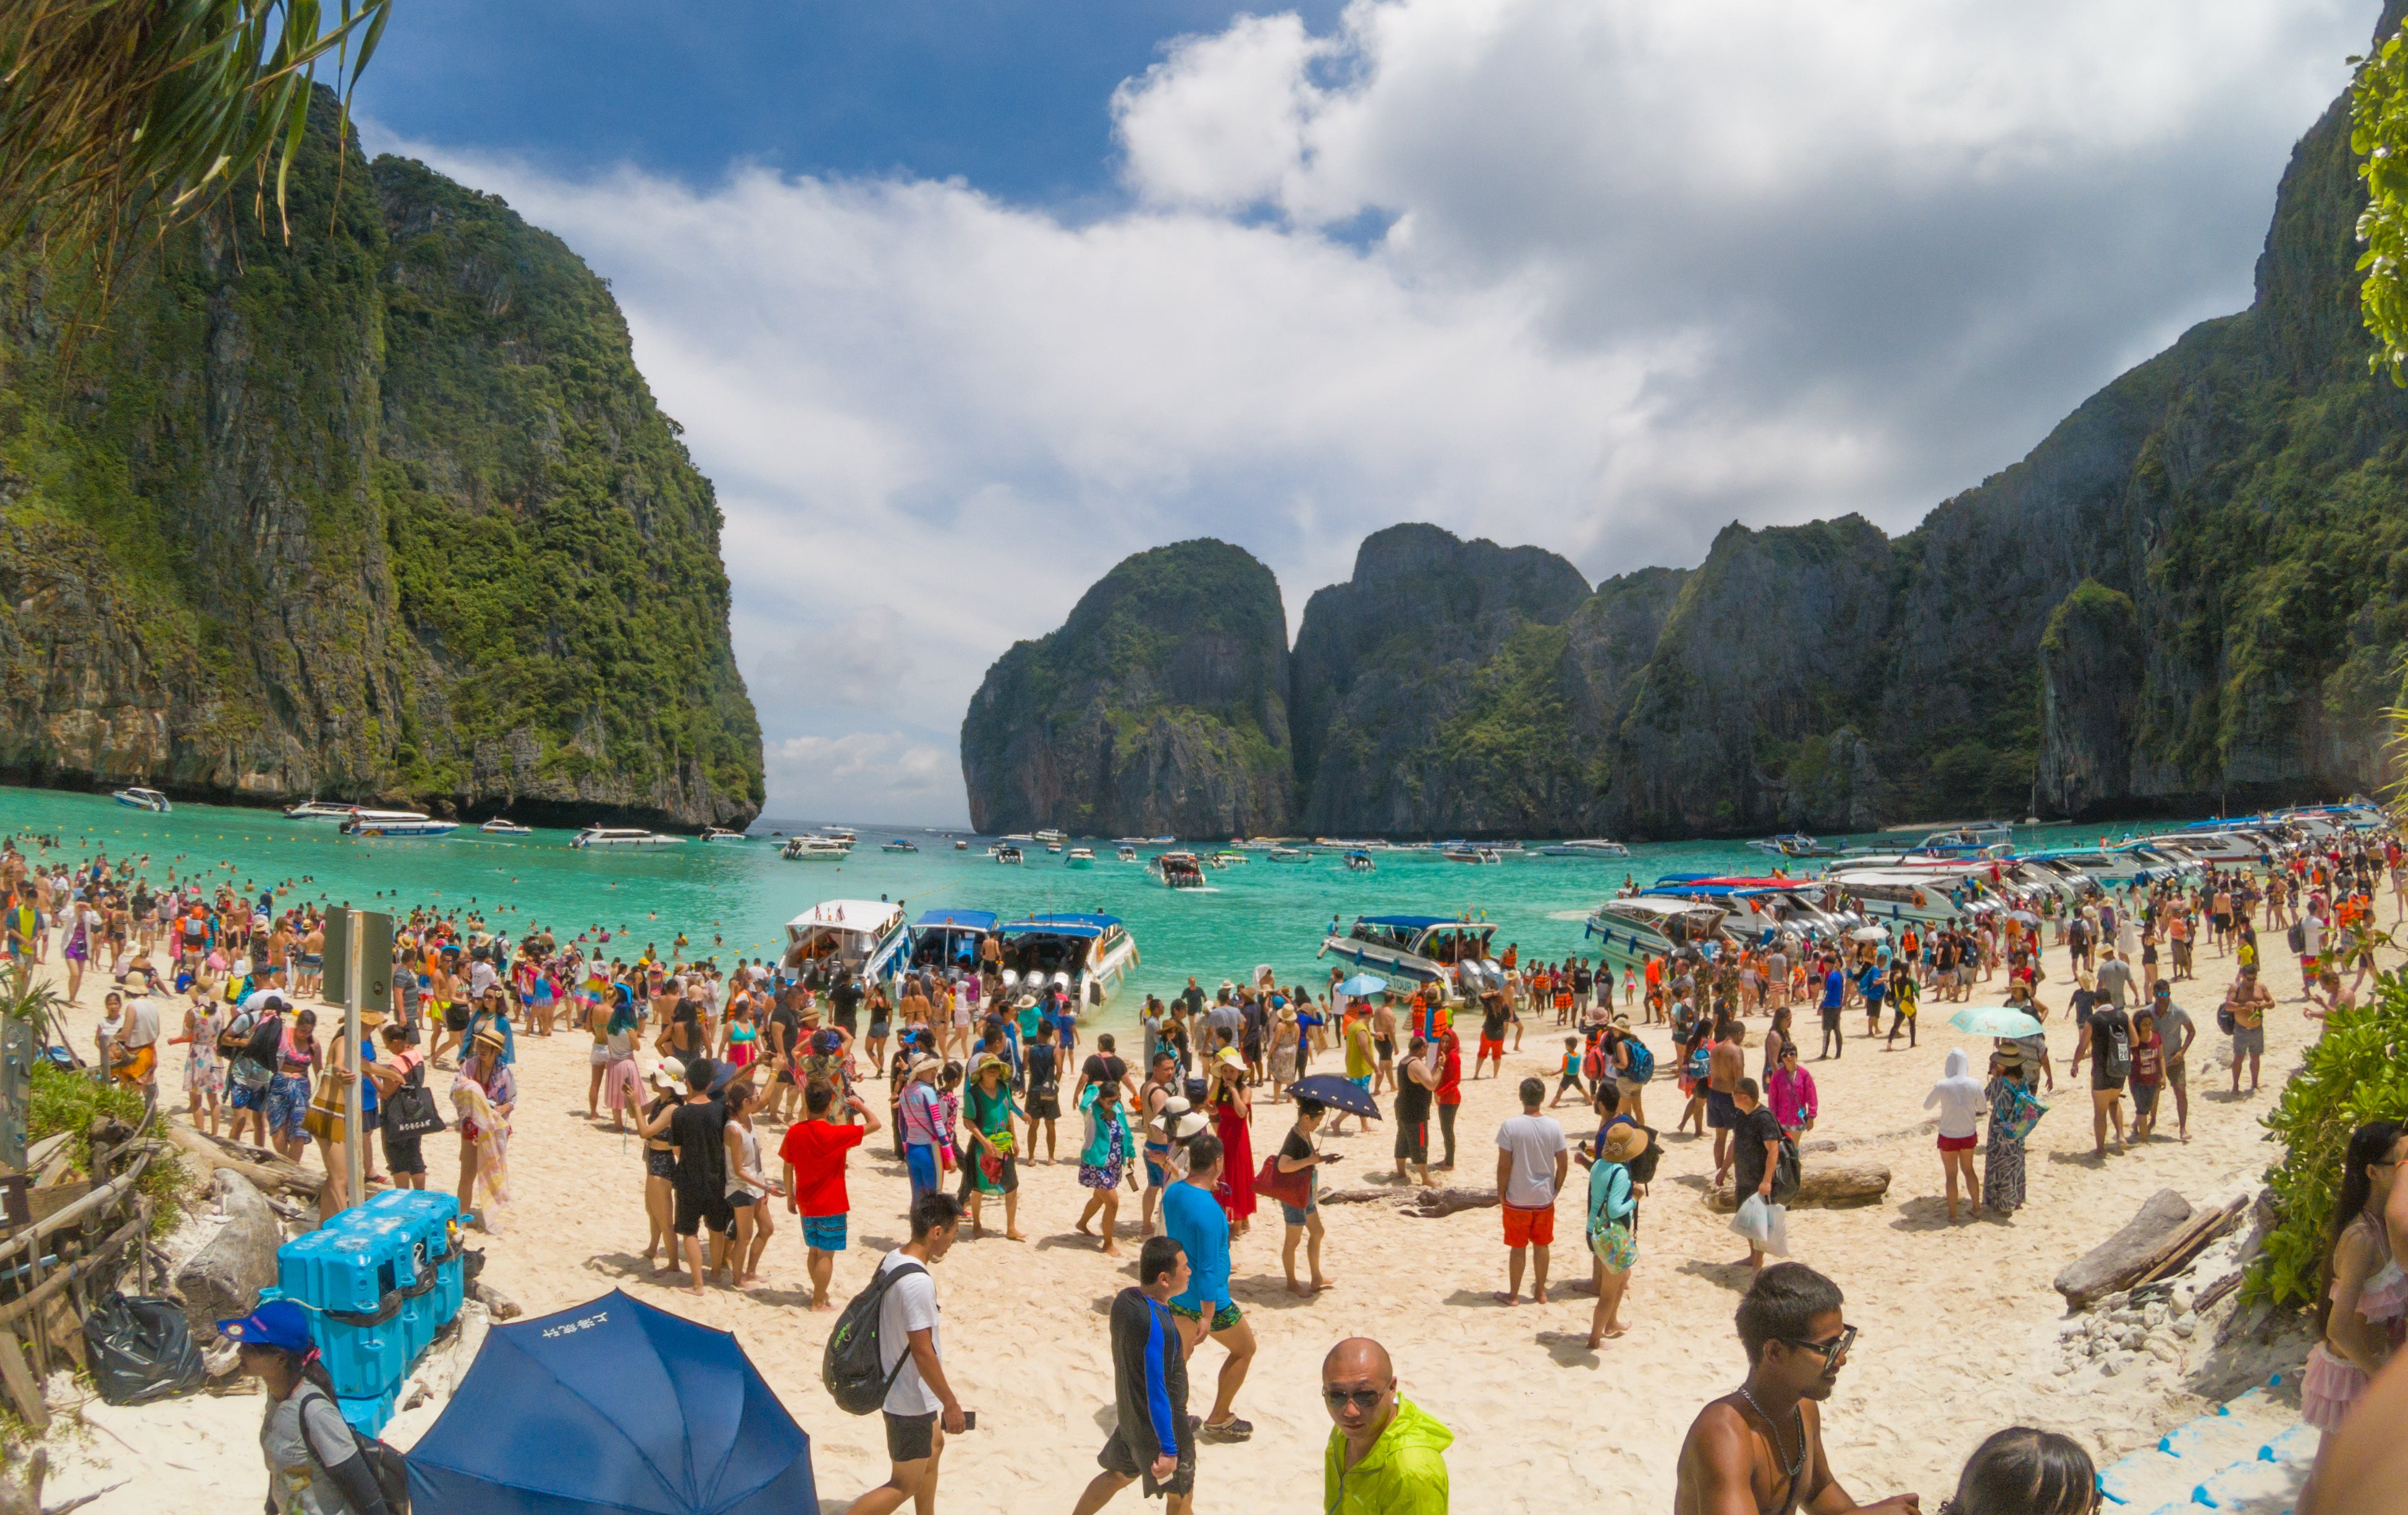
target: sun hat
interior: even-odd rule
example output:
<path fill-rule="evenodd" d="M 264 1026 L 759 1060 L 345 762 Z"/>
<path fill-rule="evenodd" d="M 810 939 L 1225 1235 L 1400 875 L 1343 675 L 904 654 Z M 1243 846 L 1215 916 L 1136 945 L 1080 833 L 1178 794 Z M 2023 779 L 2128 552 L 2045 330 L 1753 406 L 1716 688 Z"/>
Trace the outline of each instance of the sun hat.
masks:
<path fill-rule="evenodd" d="M 1645 1150 L 1647 1140 L 1645 1133 L 1635 1124 L 1617 1124 L 1607 1133 L 1604 1145 L 1605 1154 L 1610 1161 L 1627 1162 Z"/>
<path fill-rule="evenodd" d="M 974 1079 L 983 1076 L 988 1071 L 995 1070 L 1008 1071 L 1008 1065 L 1002 1058 L 990 1053 L 980 1057 L 972 1067 L 969 1076 Z"/>
<path fill-rule="evenodd" d="M 307 1313 L 303 1306 L 292 1300 L 279 1299 L 265 1302 L 248 1317 L 216 1321 L 216 1328 L 222 1335 L 243 1344 L 267 1347 L 295 1353 L 307 1353 L 312 1347 Z"/>
<path fill-rule="evenodd" d="M 1203 1114 L 1191 1112 L 1178 1117 L 1169 1126 L 1170 1139 L 1174 1141 L 1187 1140 L 1204 1132 L 1211 1123 Z"/>
<path fill-rule="evenodd" d="M 1242 1058 L 1234 1046 L 1223 1046 L 1216 1055 L 1216 1061 L 1227 1063 L 1232 1066 L 1242 1068 L 1244 1064 Z"/>
<path fill-rule="evenodd" d="M 674 1057 L 666 1057 L 655 1066 L 649 1076 L 649 1081 L 656 1088 L 666 1089 L 684 1083 L 685 1070 L 682 1060 Z"/>
<path fill-rule="evenodd" d="M 943 1065 L 939 1060 L 932 1057 L 924 1057 L 911 1063 L 908 1076 L 914 1079 L 940 1072 Z"/>
<path fill-rule="evenodd" d="M 497 1052 L 506 1049 L 507 1039 L 502 1032 L 494 1026 L 489 1025 L 480 1029 L 474 1038 L 474 1044 L 479 1049 L 489 1046 Z"/>
<path fill-rule="evenodd" d="M 1022 996 L 1014 1002 L 1014 1009 L 1019 1010 L 1025 1010 L 1035 1008 L 1038 1003 L 1038 998 L 1033 994 L 1026 994 Z"/>

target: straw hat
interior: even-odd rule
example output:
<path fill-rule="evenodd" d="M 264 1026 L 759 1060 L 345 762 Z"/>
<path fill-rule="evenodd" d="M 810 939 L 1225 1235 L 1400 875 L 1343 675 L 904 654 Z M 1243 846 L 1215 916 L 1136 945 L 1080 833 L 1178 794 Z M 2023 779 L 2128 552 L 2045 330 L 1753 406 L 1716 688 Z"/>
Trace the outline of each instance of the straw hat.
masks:
<path fill-rule="evenodd" d="M 939 1060 L 928 1056 L 914 1060 L 910 1067 L 908 1076 L 914 1079 L 934 1075 L 940 1071 L 943 1065 Z"/>
<path fill-rule="evenodd" d="M 663 1059 L 654 1068 L 649 1077 L 649 1081 L 656 1088 L 666 1090 L 684 1084 L 685 1071 L 682 1060 L 672 1056 Z"/>
<path fill-rule="evenodd" d="M 1604 1146 L 1605 1155 L 1611 1162 L 1627 1162 L 1634 1159 L 1646 1149 L 1647 1140 L 1645 1133 L 1636 1125 L 1624 1123 L 1615 1125 L 1607 1133 Z"/>
<path fill-rule="evenodd" d="M 495 1027 L 489 1025 L 480 1030 L 473 1040 L 477 1048 L 481 1049 L 489 1046 L 496 1052 L 504 1050 L 507 1045 L 507 1039 L 502 1032 Z"/>
<path fill-rule="evenodd" d="M 989 1071 L 1009 1071 L 1008 1065 L 1003 1059 L 993 1054 L 987 1054 L 977 1060 L 972 1068 L 969 1076 L 974 1080 L 982 1076 Z"/>

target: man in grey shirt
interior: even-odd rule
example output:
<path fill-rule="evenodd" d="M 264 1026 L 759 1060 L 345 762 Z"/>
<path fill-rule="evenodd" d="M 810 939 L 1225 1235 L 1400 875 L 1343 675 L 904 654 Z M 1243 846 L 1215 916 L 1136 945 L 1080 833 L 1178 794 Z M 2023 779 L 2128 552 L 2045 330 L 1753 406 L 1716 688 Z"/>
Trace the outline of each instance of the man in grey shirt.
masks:
<path fill-rule="evenodd" d="M 2199 1032 L 2190 1015 L 2172 1001 L 2170 981 L 2157 980 L 2149 1008 L 2163 1047 L 2163 1082 L 2173 1093 L 2178 1120 L 2178 1136 L 2187 1142 L 2187 1100 L 2186 1054 Z"/>
<path fill-rule="evenodd" d="M 2103 949 L 2103 960 L 2096 971 L 2095 988 L 2098 995 L 2111 1004 L 2119 1008 L 2127 1006 L 2128 991 L 2131 988 L 2134 979 L 2134 972 L 2116 948 L 2110 946 Z"/>

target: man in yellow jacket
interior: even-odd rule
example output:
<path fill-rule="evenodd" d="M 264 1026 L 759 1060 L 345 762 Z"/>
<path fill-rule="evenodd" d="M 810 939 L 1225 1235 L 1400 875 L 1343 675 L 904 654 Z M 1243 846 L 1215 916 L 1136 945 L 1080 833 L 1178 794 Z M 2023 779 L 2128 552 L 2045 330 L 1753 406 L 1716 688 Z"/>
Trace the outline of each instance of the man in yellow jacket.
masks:
<path fill-rule="evenodd" d="M 1443 1454 L 1454 1439 L 1448 1428 L 1399 1395 L 1390 1357 L 1379 1343 L 1364 1337 L 1341 1341 L 1326 1358 L 1323 1371 L 1325 1401 L 1335 1424 L 1326 1450 L 1324 1509 L 1330 1515 L 1444 1515 L 1449 1508 L 1449 1479 Z"/>

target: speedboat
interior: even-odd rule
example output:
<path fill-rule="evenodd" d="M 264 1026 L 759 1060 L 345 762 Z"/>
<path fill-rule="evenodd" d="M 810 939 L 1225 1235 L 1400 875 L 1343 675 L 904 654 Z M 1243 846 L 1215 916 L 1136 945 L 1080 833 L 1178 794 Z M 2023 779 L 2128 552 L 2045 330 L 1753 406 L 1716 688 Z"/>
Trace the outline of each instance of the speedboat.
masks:
<path fill-rule="evenodd" d="M 1345 854 L 1345 866 L 1349 872 L 1368 873 L 1375 870 L 1376 865 L 1373 859 L 1366 850 L 1353 850 Z"/>
<path fill-rule="evenodd" d="M 1116 858 L 1123 862 L 1133 862 L 1137 860 L 1138 855 L 1135 845 L 1123 844 L 1116 848 Z"/>
<path fill-rule="evenodd" d="M 706 843 L 727 842 L 739 842 L 747 840 L 747 833 L 715 827 L 707 827 L 701 834 L 701 840 Z"/>
<path fill-rule="evenodd" d="M 1839 850 L 1801 833 L 1787 833 L 1769 838 L 1751 841 L 1745 844 L 1755 850 L 1786 858 L 1837 857 Z"/>
<path fill-rule="evenodd" d="M 907 839 L 896 838 L 882 844 L 881 848 L 882 852 L 897 854 L 910 853 L 917 853 L 919 849 L 916 844 Z"/>
<path fill-rule="evenodd" d="M 866 979 L 876 979 L 910 945 L 901 906 L 886 902 L 840 900 L 824 902 L 786 924 L 787 945 L 781 960 L 790 973 L 816 965 L 853 972 Z"/>
<path fill-rule="evenodd" d="M 1055 855 L 1063 854 L 1065 850 L 1065 844 L 1059 840 L 1047 843 L 1046 849 L 1049 854 Z"/>
<path fill-rule="evenodd" d="M 1157 855 L 1147 866 L 1167 887 L 1177 889 L 1204 887 L 1205 880 L 1198 859 L 1193 852 L 1174 851 Z"/>
<path fill-rule="evenodd" d="M 1440 854 L 1447 860 L 1457 862 L 1478 864 L 1501 864 L 1503 859 L 1500 852 L 1495 848 L 1472 846 L 1446 847 Z"/>
<path fill-rule="evenodd" d="M 968 851 L 969 845 L 968 841 L 962 839 L 956 839 L 953 844 L 955 851 Z"/>
<path fill-rule="evenodd" d="M 339 829 L 341 834 L 362 838 L 428 839 L 447 835 L 457 829 L 457 822 L 433 819 L 421 813 L 354 809 Z"/>
<path fill-rule="evenodd" d="M 1310 856 L 1306 850 L 1289 846 L 1281 845 L 1269 847 L 1267 855 L 1273 860 L 1290 861 L 1302 859 Z"/>
<path fill-rule="evenodd" d="M 1007 843 L 994 845 L 989 850 L 991 855 L 997 863 L 1017 865 L 1024 862 L 1024 855 L 1021 848 L 1017 845 Z"/>
<path fill-rule="evenodd" d="M 2011 847 L 2014 841 L 2014 828 L 2005 821 L 1985 820 L 1966 823 L 1936 831 L 1926 837 L 1914 850 L 1924 855 L 1971 857 L 2004 856 L 1992 850 L 2002 846 Z"/>
<path fill-rule="evenodd" d="M 2253 864 L 2280 848 L 2283 837 L 2245 829 L 2187 829 L 2182 831 L 2157 834 L 2140 839 L 2142 845 L 2177 847 L 2200 863 L 2219 866 Z"/>
<path fill-rule="evenodd" d="M 282 815 L 289 819 L 314 819 L 341 820 L 349 818 L 355 807 L 346 804 L 312 800 L 284 808 Z"/>
<path fill-rule="evenodd" d="M 1069 849 L 1065 858 L 1065 866 L 1072 868 L 1089 868 L 1096 861 L 1095 852 L 1089 847 L 1082 846 Z"/>
<path fill-rule="evenodd" d="M 1501 985 L 1503 972 L 1490 964 L 1489 942 L 1498 928 L 1493 924 L 1458 918 L 1420 916 L 1359 916 L 1347 932 L 1326 936 L 1320 951 L 1390 977 L 1452 986 L 1460 968 L 1474 967 Z"/>
<path fill-rule="evenodd" d="M 1541 856 L 1609 858 L 1627 858 L 1631 856 L 1629 847 L 1622 843 L 1602 839 L 1584 839 L 1548 844 L 1540 849 Z"/>
<path fill-rule="evenodd" d="M 798 835 L 789 839 L 781 850 L 780 857 L 787 860 L 842 862 L 847 855 L 847 849 L 842 844 L 823 836 Z"/>
<path fill-rule="evenodd" d="M 1982 882 L 1970 873 L 1899 869 L 1834 874 L 1832 881 L 1843 890 L 1852 909 L 1870 923 L 1914 923 L 1927 927 L 1972 919 L 1996 908 L 1998 902 L 1989 897 Z"/>
<path fill-rule="evenodd" d="M 924 912 L 910 929 L 910 946 L 902 966 L 909 970 L 952 974 L 977 971 L 981 945 L 994 933 L 1000 917 L 994 913 L 965 909 Z"/>
<path fill-rule="evenodd" d="M 499 835 L 532 835 L 532 828 L 510 821 L 502 816 L 494 816 L 482 823 L 479 829 L 482 833 Z"/>
<path fill-rule="evenodd" d="M 1610 900 L 1589 913 L 1584 933 L 1600 938 L 1602 960 L 1625 968 L 1642 967 L 1650 958 L 1668 958 L 1683 951 L 1706 952 L 1724 941 L 1722 927 L 1728 912 L 1717 905 L 1679 899 L 1642 895 Z"/>
<path fill-rule="evenodd" d="M 1058 830 L 1049 828 L 1037 830 L 1031 835 L 1032 840 L 1052 844 L 1059 844 L 1067 841 L 1067 834 Z"/>
<path fill-rule="evenodd" d="M 857 833 L 851 828 L 837 826 L 824 827 L 820 834 L 829 840 L 837 843 L 849 851 L 857 843 Z"/>
<path fill-rule="evenodd" d="M 619 828 L 589 826 L 578 833 L 568 845 L 580 849 L 599 846 L 661 846 L 681 844 L 686 839 L 678 835 L 655 832 L 638 828 Z"/>
<path fill-rule="evenodd" d="M 121 804 L 162 814 L 172 813 L 172 804 L 165 794 L 157 790 L 145 787 L 128 787 L 112 792 L 111 798 Z"/>
<path fill-rule="evenodd" d="M 1100 1007 L 1124 983 L 1140 960 L 1133 941 L 1120 918 L 1098 914 L 1046 913 L 1007 922 L 999 927 L 1007 989 L 1032 993 L 1044 987 L 1063 988 L 1082 1012 Z"/>
<path fill-rule="evenodd" d="M 1251 860 L 1243 852 L 1224 848 L 1213 853 L 1210 860 L 1215 868 L 1225 868 L 1234 865 L 1244 865 Z"/>

